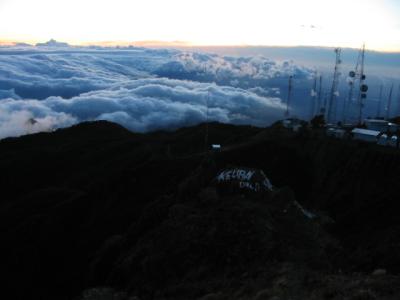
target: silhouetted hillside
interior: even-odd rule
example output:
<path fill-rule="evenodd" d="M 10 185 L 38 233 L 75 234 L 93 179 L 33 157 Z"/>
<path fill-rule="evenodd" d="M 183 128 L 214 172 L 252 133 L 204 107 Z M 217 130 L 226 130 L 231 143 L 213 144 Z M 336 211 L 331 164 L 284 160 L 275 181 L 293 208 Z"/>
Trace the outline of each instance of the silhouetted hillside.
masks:
<path fill-rule="evenodd" d="M 55 131 L 0 141 L 0 200 L 1 274 L 4 279 L 4 293 L 12 299 L 117 299 L 197 299 L 397 299 L 400 295 L 400 253 L 400 224 L 397 185 L 400 168 L 400 154 L 396 150 L 348 141 L 331 140 L 305 132 L 296 135 L 278 127 L 264 129 L 245 126 L 235 126 L 209 123 L 209 143 L 222 144 L 222 150 L 214 153 L 205 150 L 205 124 L 170 132 L 132 133 L 115 124 L 104 122 L 93 122 Z M 220 171 L 232 166 L 263 170 L 276 188 L 267 194 L 237 191 L 227 192 L 220 189 L 215 179 Z M 304 212 L 302 206 L 311 212 L 312 218 Z"/>

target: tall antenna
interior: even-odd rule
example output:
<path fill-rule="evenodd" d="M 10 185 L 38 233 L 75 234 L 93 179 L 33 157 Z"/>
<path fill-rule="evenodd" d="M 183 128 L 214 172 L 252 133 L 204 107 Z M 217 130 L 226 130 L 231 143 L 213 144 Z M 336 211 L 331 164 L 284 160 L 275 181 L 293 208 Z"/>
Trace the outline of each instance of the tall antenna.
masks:
<path fill-rule="evenodd" d="M 320 75 L 319 80 L 319 85 L 318 96 L 317 113 L 319 114 L 323 114 L 323 112 L 321 110 L 322 106 L 321 108 L 322 100 L 322 79 L 323 81 L 322 75 Z"/>
<path fill-rule="evenodd" d="M 357 96 L 358 118 L 358 124 L 361 124 L 362 120 L 362 113 L 364 105 L 364 100 L 367 96 L 366 92 L 368 91 L 368 87 L 365 83 L 366 76 L 364 71 L 365 59 L 365 45 L 364 43 L 358 54 L 356 65 L 354 71 L 349 71 L 349 91 L 347 104 L 346 109 L 347 111 L 347 106 L 353 103 L 354 89 L 355 85 L 358 80 L 359 84 L 359 91 Z M 345 110 L 345 115 L 347 113 Z M 346 115 L 343 117 L 346 118 Z"/>
<path fill-rule="evenodd" d="M 359 69 L 361 58 L 361 51 L 359 51 L 357 60 L 356 65 L 354 69 L 354 71 L 350 71 L 349 74 L 349 82 L 348 80 L 349 86 L 349 90 L 347 102 L 347 105 L 346 104 L 346 103 L 344 104 L 343 121 L 345 123 L 347 119 L 347 107 L 348 105 L 349 106 L 353 103 L 354 91 L 354 86 L 357 79 L 360 76 Z"/>
<path fill-rule="evenodd" d="M 387 106 L 386 115 L 386 120 L 389 120 L 390 116 L 391 108 L 392 101 L 393 87 L 394 87 L 392 83 L 391 88 L 389 94 Z"/>
<path fill-rule="evenodd" d="M 366 91 L 367 92 L 368 91 L 368 87 L 365 83 L 365 81 L 366 77 L 364 72 L 365 58 L 365 45 L 364 43 L 361 52 L 361 59 L 360 72 L 359 85 L 358 104 L 359 108 L 358 123 L 360 124 L 362 123 L 363 113 L 364 101 L 367 97 Z"/>
<path fill-rule="evenodd" d="M 346 102 L 346 99 L 343 100 L 343 107 L 342 120 L 343 124 L 346 124 L 347 120 L 347 114 L 348 106 L 350 106 L 352 102 L 353 96 L 354 86 L 354 82 L 352 78 L 350 78 L 349 83 L 349 93 Z M 349 73 L 352 74 L 352 72 Z"/>
<path fill-rule="evenodd" d="M 289 107 L 291 98 L 292 90 L 292 82 L 293 76 L 291 75 L 289 76 L 288 89 L 288 93 L 286 105 L 285 117 L 289 117 L 290 113 L 289 115 Z"/>
<path fill-rule="evenodd" d="M 209 136 L 209 104 L 210 92 L 208 89 L 206 100 L 206 116 L 205 133 L 205 151 L 207 152 L 209 148 L 208 142 Z"/>
<path fill-rule="evenodd" d="M 311 90 L 311 102 L 310 109 L 311 107 L 310 121 L 314 116 L 315 112 L 315 108 L 317 99 L 317 73 L 315 73 L 313 86 Z"/>
<path fill-rule="evenodd" d="M 400 85 L 399 83 L 398 93 L 397 108 L 397 116 L 395 117 L 399 117 L 400 115 Z"/>
<path fill-rule="evenodd" d="M 325 117 L 325 114 L 327 110 L 326 107 L 327 109 L 328 103 L 328 95 L 329 95 L 328 91 L 325 90 L 324 93 L 324 101 L 323 108 L 321 108 L 321 115 L 322 113 Z"/>
<path fill-rule="evenodd" d="M 338 88 L 340 72 L 339 71 L 340 64 L 342 63 L 341 58 L 341 48 L 337 48 L 334 50 L 336 54 L 335 66 L 332 85 L 329 100 L 329 104 L 327 117 L 328 123 L 330 123 L 335 120 L 333 120 L 333 115 L 336 111 L 336 102 L 338 95 Z"/>
<path fill-rule="evenodd" d="M 377 111 L 377 118 L 380 118 L 381 112 L 382 101 L 383 95 L 383 84 L 381 84 L 379 94 L 378 104 Z"/>

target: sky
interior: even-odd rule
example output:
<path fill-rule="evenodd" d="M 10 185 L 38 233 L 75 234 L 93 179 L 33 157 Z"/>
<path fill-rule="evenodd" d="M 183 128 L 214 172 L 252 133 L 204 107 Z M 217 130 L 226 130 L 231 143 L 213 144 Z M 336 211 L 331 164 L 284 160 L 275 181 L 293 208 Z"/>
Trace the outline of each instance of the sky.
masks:
<path fill-rule="evenodd" d="M 187 43 L 187 45 L 259 45 L 294 46 L 298 45 L 317 46 L 336 46 L 358 48 L 363 42 L 367 43 L 369 49 L 384 51 L 400 51 L 400 1 L 396 0 L 240 0 L 74 0 L 0 0 L 0 41 L 17 41 L 34 43 L 46 41 L 52 38 L 72 44 L 82 44 L 108 42 L 121 43 L 143 41 L 171 42 L 176 41 Z"/>

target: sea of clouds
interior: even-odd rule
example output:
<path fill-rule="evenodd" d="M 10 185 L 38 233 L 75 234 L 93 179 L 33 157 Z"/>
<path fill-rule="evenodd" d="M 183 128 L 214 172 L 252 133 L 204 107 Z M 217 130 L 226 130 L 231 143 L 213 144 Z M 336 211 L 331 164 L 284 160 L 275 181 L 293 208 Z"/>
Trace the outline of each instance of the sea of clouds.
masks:
<path fill-rule="evenodd" d="M 172 129 L 204 122 L 208 114 L 208 120 L 237 124 L 249 124 L 257 126 L 266 126 L 277 120 L 282 118 L 285 107 L 284 99 L 288 76 L 294 75 L 298 82 L 309 81 L 313 75 L 313 71 L 289 61 L 276 62 L 261 56 L 247 57 L 228 57 L 216 55 L 175 50 L 133 48 L 71 47 L 53 42 L 32 47 L 21 45 L 0 48 L 0 138 L 56 129 L 84 121 L 97 120 L 109 120 L 120 124 L 133 131 L 144 132 L 161 129 Z"/>

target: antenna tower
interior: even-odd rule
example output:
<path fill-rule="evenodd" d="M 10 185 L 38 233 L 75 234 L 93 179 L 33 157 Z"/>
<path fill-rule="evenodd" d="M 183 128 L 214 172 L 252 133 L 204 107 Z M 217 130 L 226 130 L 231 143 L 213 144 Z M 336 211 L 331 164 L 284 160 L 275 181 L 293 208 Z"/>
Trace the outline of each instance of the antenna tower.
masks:
<path fill-rule="evenodd" d="M 354 71 L 349 71 L 349 85 L 348 106 L 353 102 L 354 90 L 357 80 L 359 83 L 358 85 L 359 89 L 357 98 L 358 116 L 358 124 L 362 123 L 362 116 L 364 104 L 364 101 L 367 97 L 368 86 L 365 83 L 366 76 L 364 71 L 365 59 L 365 45 L 364 43 L 359 52 L 356 65 Z M 344 111 L 344 120 L 346 117 L 347 111 Z"/>
<path fill-rule="evenodd" d="M 332 85 L 329 100 L 329 105 L 328 109 L 327 118 L 328 123 L 330 123 L 335 120 L 333 120 L 333 114 L 336 114 L 336 103 L 338 95 L 338 88 L 340 72 L 339 71 L 340 64 L 342 63 L 341 58 L 341 48 L 337 48 L 333 51 L 335 51 L 336 55 L 335 67 L 334 72 Z"/>
<path fill-rule="evenodd" d="M 380 118 L 381 112 L 382 101 L 383 95 L 383 84 L 381 84 L 379 94 L 378 104 L 377 111 L 377 118 Z"/>
<path fill-rule="evenodd" d="M 399 83 L 398 93 L 397 108 L 397 116 L 395 117 L 399 117 L 400 115 L 400 85 Z"/>
<path fill-rule="evenodd" d="M 288 94 L 287 98 L 286 107 L 285 116 L 286 118 L 289 117 L 290 113 L 289 112 L 289 108 L 291 97 L 293 87 L 292 86 L 292 82 L 293 76 L 291 76 L 293 75 L 289 76 L 288 89 Z"/>
<path fill-rule="evenodd" d="M 386 116 L 386 120 L 389 120 L 390 116 L 391 108 L 392 101 L 393 89 L 393 85 L 392 83 L 391 88 L 389 94 L 388 102 L 387 105 Z"/>
<path fill-rule="evenodd" d="M 365 56 L 365 45 L 364 43 L 361 52 L 361 61 L 360 72 L 359 85 L 358 102 L 359 110 L 358 123 L 361 124 L 362 122 L 362 116 L 364 104 L 364 102 L 367 97 L 366 91 L 367 92 L 368 91 L 368 87 L 365 83 L 365 81 L 366 77 L 364 72 Z"/>
<path fill-rule="evenodd" d="M 206 100 L 206 116 L 205 133 L 205 151 L 207 152 L 209 148 L 208 142 L 209 136 L 209 104 L 210 92 L 208 89 Z"/>
<path fill-rule="evenodd" d="M 320 75 L 319 80 L 319 84 L 318 97 L 317 110 L 317 114 L 323 114 L 321 105 L 322 103 L 322 79 L 323 81 L 322 75 Z"/>
<path fill-rule="evenodd" d="M 311 106 L 311 111 L 310 120 L 314 117 L 315 113 L 315 108 L 317 100 L 317 73 L 315 73 L 313 86 L 311 90 L 311 103 L 310 108 Z"/>

